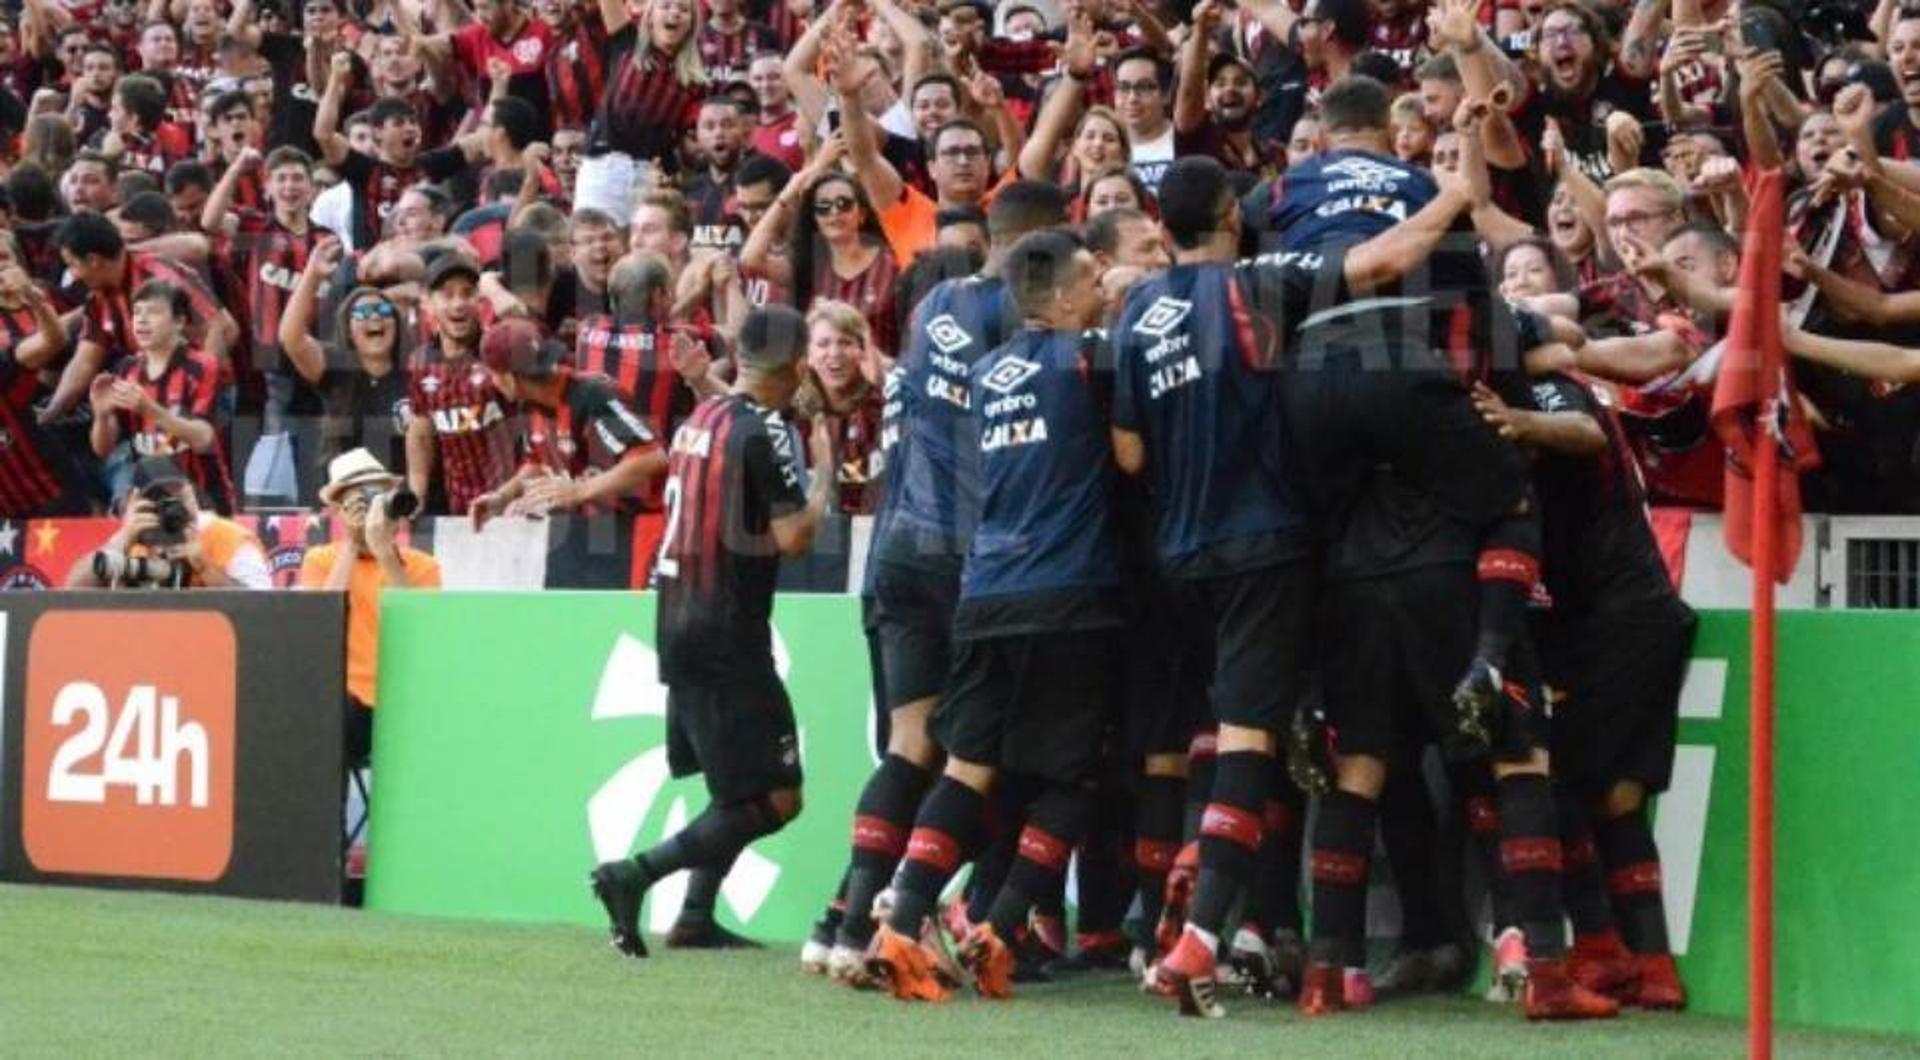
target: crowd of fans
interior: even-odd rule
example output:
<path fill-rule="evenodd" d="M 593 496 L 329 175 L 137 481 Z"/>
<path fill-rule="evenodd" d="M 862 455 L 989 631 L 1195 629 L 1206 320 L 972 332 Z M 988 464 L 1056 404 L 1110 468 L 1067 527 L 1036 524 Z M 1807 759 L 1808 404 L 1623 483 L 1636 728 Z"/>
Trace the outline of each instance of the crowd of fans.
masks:
<path fill-rule="evenodd" d="M 587 485 L 617 461 L 571 423 L 579 409 L 506 397 L 473 360 L 493 319 L 530 317 L 562 350 L 553 371 L 601 374 L 658 440 L 731 377 L 730 343 L 750 306 L 786 302 L 808 314 L 811 377 L 796 410 L 835 424 L 844 510 L 871 505 L 885 376 L 915 297 L 937 280 L 977 269 L 986 245 L 985 205 L 1012 179 L 1054 180 L 1071 190 L 1112 296 L 1171 260 L 1156 218 L 1155 188 L 1174 157 L 1211 154 L 1242 181 L 1245 250 L 1259 252 L 1285 209 L 1288 167 L 1325 146 L 1315 107 L 1326 85 L 1362 73 L 1393 91 L 1394 152 L 1424 166 L 1460 150 L 1454 117 L 1462 99 L 1491 101 L 1478 135 L 1493 171 L 1495 197 L 1474 220 L 1503 295 L 1581 325 L 1580 369 L 1608 384 L 1656 503 L 1714 509 L 1723 454 L 1707 423 L 1718 341 L 1734 298 L 1748 169 L 1778 163 L 1792 176 L 1789 333 L 1825 462 L 1807 488 L 1811 509 L 1894 513 L 1920 507 L 1919 420 L 1898 346 L 1920 319 L 1912 278 L 1920 242 L 1920 10 L 1822 0 L 1304 0 L 1042 0 L 774 0 L 477 0 L 105 0 L 28 0 L 0 26 L 0 124 L 7 175 L 0 201 L 0 513 L 10 517 L 113 511 L 141 457 L 172 454 L 212 511 L 314 507 L 328 459 L 365 446 L 441 514 L 657 508 L 657 479 Z"/>

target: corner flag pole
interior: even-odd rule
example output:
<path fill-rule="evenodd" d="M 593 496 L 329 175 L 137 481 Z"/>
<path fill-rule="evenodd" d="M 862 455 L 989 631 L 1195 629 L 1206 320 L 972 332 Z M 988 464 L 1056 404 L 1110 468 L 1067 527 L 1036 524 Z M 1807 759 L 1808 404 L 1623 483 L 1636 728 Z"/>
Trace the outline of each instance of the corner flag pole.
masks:
<path fill-rule="evenodd" d="M 1753 516 L 1751 650 L 1749 729 L 1749 1057 L 1753 1060 L 1771 1060 L 1773 1021 L 1773 881 L 1775 648 L 1775 581 L 1777 558 L 1777 398 L 1775 394 L 1762 401 L 1753 460 Z"/>

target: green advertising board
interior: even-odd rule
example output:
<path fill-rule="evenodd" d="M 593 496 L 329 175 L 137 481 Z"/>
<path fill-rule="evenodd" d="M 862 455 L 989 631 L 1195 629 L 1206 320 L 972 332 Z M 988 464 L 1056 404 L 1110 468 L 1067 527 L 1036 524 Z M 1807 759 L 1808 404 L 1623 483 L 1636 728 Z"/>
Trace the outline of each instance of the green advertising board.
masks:
<path fill-rule="evenodd" d="M 664 694 L 652 656 L 652 598 L 643 593 L 388 593 L 383 612 L 377 770 L 367 901 L 370 908 L 419 914 L 600 925 L 603 917 L 584 880 L 594 862 L 652 844 L 700 811 L 707 799 L 699 779 L 671 780 L 665 762 Z M 1778 750 L 1778 1014 L 1791 1023 L 1920 1033 L 1920 819 L 1910 765 L 1920 745 L 1918 618 L 1892 612 L 1793 612 L 1781 615 Z M 1673 939 L 1698 1011 L 1744 1013 L 1748 665 L 1744 614 L 1705 613 L 1685 694 L 1675 783 L 1656 811 Z M 872 765 L 867 657 L 854 598 L 781 596 L 775 610 L 777 660 L 796 704 L 808 808 L 792 826 L 750 848 L 722 889 L 721 917 L 761 939 L 798 942 L 836 884 L 845 859 L 851 807 Z M 669 879 L 650 898 L 646 927 L 663 931 L 678 909 L 684 883 Z"/>

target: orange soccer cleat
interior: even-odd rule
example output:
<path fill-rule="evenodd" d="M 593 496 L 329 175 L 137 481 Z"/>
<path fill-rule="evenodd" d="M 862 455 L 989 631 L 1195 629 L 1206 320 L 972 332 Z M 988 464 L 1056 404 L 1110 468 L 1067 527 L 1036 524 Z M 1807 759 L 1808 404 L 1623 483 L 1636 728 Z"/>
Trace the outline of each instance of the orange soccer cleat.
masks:
<path fill-rule="evenodd" d="M 1299 1007 L 1302 1014 L 1310 1017 L 1330 1015 L 1342 1011 L 1345 1007 L 1345 978 L 1343 969 L 1336 965 L 1311 961 L 1305 968 L 1303 983 L 1299 996 Z"/>
<path fill-rule="evenodd" d="M 1569 960 L 1569 970 L 1574 981 L 1589 990 L 1622 1001 L 1634 995 L 1641 972 L 1634 956 L 1615 931 L 1602 934 L 1576 936 Z"/>
<path fill-rule="evenodd" d="M 959 961 L 972 975 L 976 992 L 984 997 L 994 999 L 1009 999 L 1013 997 L 1013 979 L 1016 960 L 1012 949 L 1002 940 L 990 924 L 981 924 L 973 929 L 961 944 L 957 954 Z"/>
<path fill-rule="evenodd" d="M 1637 987 L 1627 1001 L 1642 1009 L 1679 1011 L 1686 1007 L 1687 999 L 1686 990 L 1679 976 L 1674 959 L 1670 954 L 1635 954 L 1639 974 Z"/>
<path fill-rule="evenodd" d="M 1612 999 L 1581 986 L 1571 976 L 1567 958 L 1530 960 L 1523 1001 L 1526 1018 L 1530 1020 L 1573 1020 L 1611 1018 L 1618 1014 L 1619 1004 Z"/>
<path fill-rule="evenodd" d="M 1190 1017 L 1216 1019 L 1225 1016 L 1225 1010 L 1217 1001 L 1216 956 L 1192 929 L 1183 932 L 1172 949 L 1154 970 L 1154 978 L 1165 992 L 1169 992 L 1178 1000 L 1181 1014 Z"/>
<path fill-rule="evenodd" d="M 866 956 L 867 971 L 877 983 L 885 986 L 897 1000 L 945 1001 L 949 993 L 935 977 L 932 959 L 919 944 L 885 925 L 880 925 L 876 930 Z"/>

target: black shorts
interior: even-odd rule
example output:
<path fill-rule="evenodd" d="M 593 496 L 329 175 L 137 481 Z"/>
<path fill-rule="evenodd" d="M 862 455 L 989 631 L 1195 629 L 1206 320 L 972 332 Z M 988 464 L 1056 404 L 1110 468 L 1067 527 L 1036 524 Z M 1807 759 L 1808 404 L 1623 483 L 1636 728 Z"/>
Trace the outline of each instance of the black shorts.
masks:
<path fill-rule="evenodd" d="M 1211 680 L 1213 715 L 1220 723 L 1279 732 L 1297 705 L 1305 662 L 1312 657 L 1311 624 L 1317 580 L 1313 561 L 1304 558 L 1250 571 L 1199 579 L 1171 579 L 1167 586 L 1174 605 L 1174 621 L 1193 638 L 1197 655 Z"/>
<path fill-rule="evenodd" d="M 872 604 L 867 617 L 878 638 L 887 710 L 941 695 L 953 666 L 952 627 L 959 596 L 959 577 L 880 562 L 872 579 Z"/>
<path fill-rule="evenodd" d="M 1107 718 L 1114 691 L 1116 630 L 1100 630 L 985 638 L 958 642 L 951 681 L 932 721 L 932 733 L 954 759 L 1077 785 L 1093 778 L 1102 759 Z"/>
<path fill-rule="evenodd" d="M 1323 607 L 1325 708 L 1337 753 L 1392 759 L 1437 741 L 1455 729 L 1452 693 L 1474 658 L 1477 640 L 1477 580 L 1471 567 L 1435 566 L 1386 577 L 1339 581 L 1328 586 Z M 1536 671 L 1524 647 L 1504 677 L 1529 690 L 1524 710 L 1517 705 L 1507 715 L 1493 750 L 1497 760 L 1520 761 L 1548 743 L 1547 719 L 1540 703 Z"/>
<path fill-rule="evenodd" d="M 776 675 L 770 672 L 717 683 L 678 683 L 668 686 L 667 727 L 669 765 L 675 778 L 703 773 L 710 796 L 719 804 L 740 802 L 785 788 L 799 788 L 802 778 L 794 715 L 787 692 Z"/>
<path fill-rule="evenodd" d="M 1143 586 L 1136 619 L 1121 636 L 1126 656 L 1121 661 L 1124 747 L 1132 757 L 1186 752 L 1194 733 L 1213 724 L 1209 698 L 1210 658 L 1204 654 L 1205 639 L 1187 636 L 1175 619 L 1165 583 L 1156 580 Z"/>
<path fill-rule="evenodd" d="M 1582 792 L 1598 796 L 1618 780 L 1638 781 L 1651 793 L 1665 790 L 1670 781 L 1677 736 L 1678 703 L 1698 621 L 1690 609 L 1676 602 L 1672 607 L 1651 608 L 1645 613 L 1536 624 L 1535 631 L 1547 683 L 1557 694 L 1552 713 L 1552 768 L 1556 778 Z"/>
<path fill-rule="evenodd" d="M 1480 528 L 1514 511 L 1525 497 L 1529 481 L 1523 453 L 1480 418 L 1468 391 L 1442 359 L 1428 350 L 1357 333 L 1340 335 L 1332 325 L 1302 333 L 1310 344 L 1284 382 L 1285 413 L 1311 508 L 1325 518 L 1347 510 L 1376 467 L 1391 467 L 1399 480 L 1418 487 L 1442 514 Z"/>

